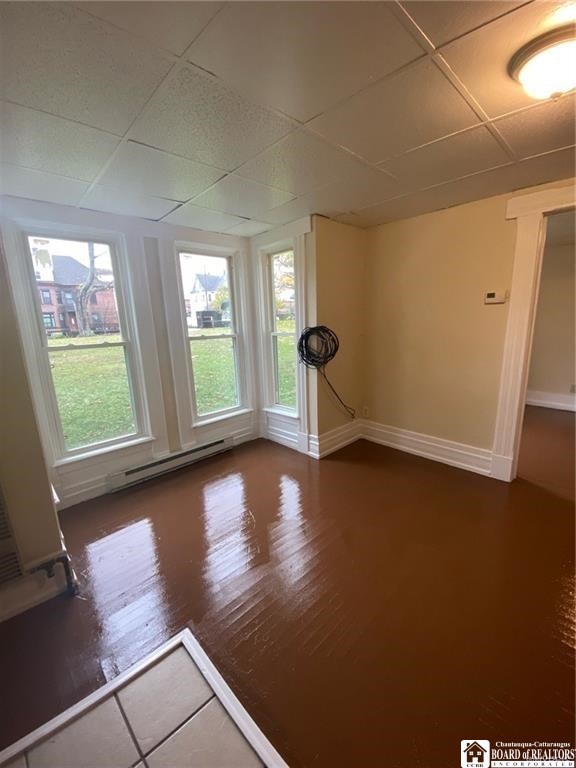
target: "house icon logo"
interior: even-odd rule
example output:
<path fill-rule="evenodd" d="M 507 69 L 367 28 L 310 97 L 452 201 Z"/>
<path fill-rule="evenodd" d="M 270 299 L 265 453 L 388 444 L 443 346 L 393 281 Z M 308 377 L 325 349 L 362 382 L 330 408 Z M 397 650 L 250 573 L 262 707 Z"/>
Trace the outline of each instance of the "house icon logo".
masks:
<path fill-rule="evenodd" d="M 487 740 L 461 740 L 461 768 L 489 768 L 490 764 L 490 742 Z"/>

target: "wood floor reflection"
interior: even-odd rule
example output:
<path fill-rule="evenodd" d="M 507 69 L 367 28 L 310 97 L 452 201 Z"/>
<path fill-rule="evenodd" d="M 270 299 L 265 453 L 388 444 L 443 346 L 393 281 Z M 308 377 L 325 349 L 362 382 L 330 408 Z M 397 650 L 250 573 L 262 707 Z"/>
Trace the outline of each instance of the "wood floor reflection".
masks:
<path fill-rule="evenodd" d="M 62 513 L 62 524 L 82 585 L 79 599 L 58 598 L 0 626 L 1 747 L 77 701 L 188 625 L 246 707 L 291 766 L 442 768 L 458 764 L 461 739 L 571 741 L 574 721 L 574 528 L 569 453 L 541 449 L 541 465 L 554 461 L 554 479 L 538 483 L 533 462 L 522 478 L 509 485 L 361 441 L 319 462 L 265 441 L 257 441 L 180 472 L 125 492 L 86 503 Z M 546 439 L 536 425 L 527 439 Z M 565 415 L 565 429 L 572 429 L 573 415 Z"/>

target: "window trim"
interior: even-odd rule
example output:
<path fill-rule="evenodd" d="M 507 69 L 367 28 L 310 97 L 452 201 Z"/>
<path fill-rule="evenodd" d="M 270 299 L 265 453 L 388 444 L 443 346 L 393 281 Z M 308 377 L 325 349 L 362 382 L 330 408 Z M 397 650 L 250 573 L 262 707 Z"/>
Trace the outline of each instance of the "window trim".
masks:
<path fill-rule="evenodd" d="M 136 332 L 136 318 L 126 244 L 123 236 L 119 233 L 52 223 L 40 224 L 36 221 L 25 220 L 3 226 L 10 279 L 20 300 L 16 304 L 18 319 L 22 335 L 26 340 L 26 358 L 42 443 L 49 464 L 53 467 L 82 458 L 96 457 L 109 450 L 132 445 L 151 437 L 150 418 L 146 396 L 141 353 Z M 125 334 L 125 352 L 136 431 L 129 434 L 72 449 L 66 449 L 50 365 L 47 340 L 42 317 L 42 305 L 27 238 L 35 236 L 84 242 L 98 242 L 109 246 L 115 275 L 115 287 L 120 325 Z M 90 347 L 111 346 L 110 342 L 96 345 Z M 71 347 L 67 345 L 57 349 L 66 350 Z"/>

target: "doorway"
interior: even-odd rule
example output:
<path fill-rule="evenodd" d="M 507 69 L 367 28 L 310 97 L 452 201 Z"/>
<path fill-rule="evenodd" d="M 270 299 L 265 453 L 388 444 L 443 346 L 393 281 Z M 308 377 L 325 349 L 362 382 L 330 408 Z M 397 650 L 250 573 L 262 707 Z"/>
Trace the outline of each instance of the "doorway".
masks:
<path fill-rule="evenodd" d="M 574 498 L 574 446 L 576 406 L 575 313 L 576 278 L 575 273 L 575 211 L 569 210 L 552 214 L 548 217 L 536 309 L 521 435 L 517 476 L 566 498 Z"/>

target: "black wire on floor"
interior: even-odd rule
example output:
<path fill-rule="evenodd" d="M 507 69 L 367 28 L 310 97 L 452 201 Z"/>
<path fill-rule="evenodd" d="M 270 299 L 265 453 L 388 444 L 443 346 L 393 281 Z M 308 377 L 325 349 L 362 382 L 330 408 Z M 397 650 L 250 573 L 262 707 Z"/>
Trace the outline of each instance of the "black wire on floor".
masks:
<path fill-rule="evenodd" d="M 325 326 L 315 326 L 304 329 L 298 341 L 297 348 L 300 360 L 306 367 L 316 369 L 324 379 L 339 402 L 351 418 L 355 418 L 355 409 L 345 403 L 333 386 L 326 375 L 325 370 L 326 365 L 334 358 L 339 348 L 339 341 L 337 336 L 332 330 Z"/>

